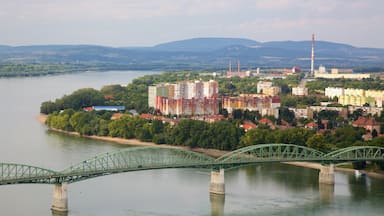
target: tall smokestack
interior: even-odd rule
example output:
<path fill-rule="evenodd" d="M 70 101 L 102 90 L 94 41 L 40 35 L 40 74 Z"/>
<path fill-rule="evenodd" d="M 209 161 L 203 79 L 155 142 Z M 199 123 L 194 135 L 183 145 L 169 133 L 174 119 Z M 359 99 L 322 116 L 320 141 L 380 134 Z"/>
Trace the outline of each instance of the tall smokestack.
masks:
<path fill-rule="evenodd" d="M 231 73 L 232 69 L 232 64 L 230 60 L 229 63 L 229 71 L 228 69 L 229 73 Z"/>
<path fill-rule="evenodd" d="M 238 60 L 238 68 L 237 72 L 240 73 L 240 60 Z"/>
<path fill-rule="evenodd" d="M 315 36 L 316 35 L 312 34 L 312 42 L 311 57 L 311 69 L 310 73 L 313 77 L 314 75 L 314 59 L 315 57 L 314 52 L 315 40 Z"/>

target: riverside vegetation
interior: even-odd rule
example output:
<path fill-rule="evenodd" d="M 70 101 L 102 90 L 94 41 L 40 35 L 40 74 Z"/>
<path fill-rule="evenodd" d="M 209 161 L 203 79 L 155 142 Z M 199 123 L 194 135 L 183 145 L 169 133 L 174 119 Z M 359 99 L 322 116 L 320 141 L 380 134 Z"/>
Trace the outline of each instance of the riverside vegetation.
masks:
<path fill-rule="evenodd" d="M 77 132 L 82 135 L 92 135 L 117 137 L 129 139 L 134 138 L 159 144 L 181 145 L 190 147 L 213 148 L 223 150 L 233 150 L 241 147 L 266 143 L 288 143 L 306 146 L 326 152 L 354 145 L 372 145 L 384 147 L 384 137 L 376 137 L 371 141 L 364 141 L 361 136 L 366 133 L 365 129 L 351 126 L 347 124 L 319 135 L 313 130 L 300 127 L 294 127 L 283 130 L 279 129 L 272 129 L 266 125 L 260 125 L 255 129 L 246 132 L 239 126 L 246 120 L 257 122 L 261 117 L 257 112 L 234 110 L 232 119 L 228 119 L 213 123 L 208 123 L 181 117 L 179 122 L 175 125 L 157 120 L 148 120 L 132 115 L 127 111 L 122 117 L 111 121 L 112 112 L 100 111 L 83 112 L 82 108 L 94 105 L 126 105 L 126 110 L 135 110 L 139 113 L 154 112 L 147 106 L 147 86 L 162 82 L 174 82 L 189 79 L 201 79 L 208 80 L 210 76 L 201 76 L 197 73 L 187 72 L 172 73 L 168 72 L 163 74 L 153 75 L 147 75 L 136 79 L 126 86 L 116 85 L 105 86 L 99 90 L 87 88 L 78 90 L 53 101 L 46 101 L 41 104 L 41 113 L 48 114 L 46 124 L 50 127 L 71 132 Z M 237 95 L 241 93 L 255 93 L 257 77 L 243 79 L 237 78 L 226 79 L 218 78 L 220 93 L 226 95 Z M 298 83 L 302 75 L 296 75 L 283 80 L 275 80 L 276 84 L 283 86 L 282 102 L 287 99 L 290 87 Z M 280 111 L 279 119 L 267 116 L 277 123 L 283 120 L 291 122 L 295 120 L 293 115 L 283 107 Z M 226 110 L 220 109 L 221 114 L 227 115 Z M 319 100 L 315 98 L 314 103 Z"/>

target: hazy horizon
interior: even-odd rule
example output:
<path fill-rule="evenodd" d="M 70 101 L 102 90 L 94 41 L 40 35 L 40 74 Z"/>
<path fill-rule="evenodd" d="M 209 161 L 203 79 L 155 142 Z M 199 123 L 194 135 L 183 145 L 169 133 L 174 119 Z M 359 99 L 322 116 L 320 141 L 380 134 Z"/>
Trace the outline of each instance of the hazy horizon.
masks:
<path fill-rule="evenodd" d="M 2 31 L 0 38 L 0 44 L 13 46 L 34 45 L 95 45 L 117 47 L 146 47 L 168 42 L 196 38 L 218 37 L 231 38 L 244 38 L 261 42 L 272 41 L 299 41 L 310 40 L 313 32 L 317 40 L 348 44 L 358 47 L 384 48 L 384 28 L 382 28 L 384 1 L 376 0 L 311 0 L 277 0 L 273 1 L 263 0 L 241 0 L 237 1 L 225 0 L 218 1 L 212 0 L 181 0 L 177 1 L 169 0 L 149 0 L 145 1 L 135 0 L 126 1 L 122 0 L 68 0 L 64 1 L 56 0 L 16 0 L 12 1 L 0 0 L 0 27 Z"/>

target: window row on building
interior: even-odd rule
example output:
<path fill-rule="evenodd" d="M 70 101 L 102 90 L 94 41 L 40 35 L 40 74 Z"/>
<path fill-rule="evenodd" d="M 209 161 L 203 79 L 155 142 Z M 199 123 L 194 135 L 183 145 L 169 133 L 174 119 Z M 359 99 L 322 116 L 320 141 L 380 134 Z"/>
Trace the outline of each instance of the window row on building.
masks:
<path fill-rule="evenodd" d="M 148 103 L 149 107 L 156 107 L 156 97 L 158 96 L 171 99 L 193 99 L 191 98 L 197 99 L 217 97 L 218 93 L 218 84 L 215 80 L 211 80 L 206 82 L 200 81 L 185 81 L 173 84 L 167 83 L 159 84 L 155 86 L 149 86 L 148 91 Z"/>
<path fill-rule="evenodd" d="M 384 93 L 384 91 L 378 90 L 371 90 L 357 89 L 349 88 L 343 89 L 345 88 L 331 87 L 327 87 L 325 90 L 325 96 L 332 98 L 337 97 L 338 99 L 338 103 L 345 105 L 362 106 L 365 104 L 369 104 L 370 106 L 383 107 Z"/>

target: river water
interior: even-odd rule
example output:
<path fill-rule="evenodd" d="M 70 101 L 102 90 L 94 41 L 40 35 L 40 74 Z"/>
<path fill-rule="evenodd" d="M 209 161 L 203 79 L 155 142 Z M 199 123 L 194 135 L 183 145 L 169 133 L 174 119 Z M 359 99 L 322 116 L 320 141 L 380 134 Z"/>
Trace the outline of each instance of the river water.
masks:
<path fill-rule="evenodd" d="M 281 164 L 265 164 L 225 171 L 226 196 L 209 196 L 208 189 L 211 171 L 202 169 L 175 169 L 132 172 L 100 177 L 68 185 L 69 207 L 69 215 L 77 216 L 114 215 L 176 215 L 204 215 L 208 216 L 235 215 L 384 215 L 384 180 L 373 179 L 368 177 L 356 179 L 353 175 L 337 172 L 335 176 L 336 183 L 333 188 L 318 186 L 318 171 Z M 46 127 L 40 124 L 36 119 L 42 101 L 53 100 L 80 88 L 89 87 L 100 89 L 103 85 L 114 84 L 125 85 L 136 77 L 156 72 L 134 71 L 113 71 L 109 72 L 91 72 L 41 77 L 0 79 L 0 111 L 1 115 L 0 126 L 0 162 L 28 164 L 56 170 L 61 170 L 97 154 L 128 147 L 112 143 L 69 136 L 47 131 Z M 0 215 L 14 216 L 31 215 L 47 216 L 52 214 L 50 210 L 52 199 L 53 185 L 12 185 L 0 186 Z"/>

